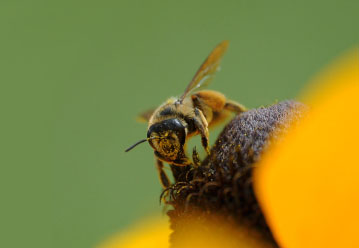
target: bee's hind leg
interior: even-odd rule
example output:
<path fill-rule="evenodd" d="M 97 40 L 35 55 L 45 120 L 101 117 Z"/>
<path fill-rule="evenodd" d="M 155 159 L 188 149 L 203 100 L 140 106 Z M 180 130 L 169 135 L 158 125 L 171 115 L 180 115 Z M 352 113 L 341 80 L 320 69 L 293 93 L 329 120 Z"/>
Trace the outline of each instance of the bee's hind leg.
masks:
<path fill-rule="evenodd" d="M 246 107 L 245 107 L 241 104 L 231 100 L 227 99 L 226 98 L 226 102 L 223 108 L 230 111 L 235 113 L 239 113 L 247 111 Z"/>

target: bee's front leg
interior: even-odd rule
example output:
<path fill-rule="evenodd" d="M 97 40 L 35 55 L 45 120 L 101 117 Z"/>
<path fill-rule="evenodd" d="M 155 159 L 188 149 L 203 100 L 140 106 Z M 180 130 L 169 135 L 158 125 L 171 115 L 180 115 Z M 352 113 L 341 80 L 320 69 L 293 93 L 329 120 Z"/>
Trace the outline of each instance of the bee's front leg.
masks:
<path fill-rule="evenodd" d="M 201 136 L 201 140 L 202 144 L 206 151 L 208 155 L 210 154 L 209 143 L 209 136 L 208 125 L 207 121 L 202 112 L 202 111 L 197 108 L 195 108 L 194 111 L 195 116 L 193 119 L 195 125 Z"/>
<path fill-rule="evenodd" d="M 197 151 L 195 146 L 193 149 L 192 159 L 193 161 L 193 165 L 196 167 L 200 166 L 201 163 L 198 152 Z"/>
<path fill-rule="evenodd" d="M 157 158 L 155 158 L 156 160 L 156 164 L 160 180 L 160 182 L 163 188 L 166 189 L 170 186 L 170 181 L 168 177 L 163 169 L 164 166 L 162 161 Z"/>

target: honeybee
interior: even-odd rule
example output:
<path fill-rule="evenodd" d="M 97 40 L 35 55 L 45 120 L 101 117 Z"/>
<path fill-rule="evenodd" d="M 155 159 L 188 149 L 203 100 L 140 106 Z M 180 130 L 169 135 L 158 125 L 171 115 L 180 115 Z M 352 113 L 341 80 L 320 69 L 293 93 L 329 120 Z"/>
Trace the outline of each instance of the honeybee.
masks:
<path fill-rule="evenodd" d="M 195 148 L 192 155 L 192 161 L 186 156 L 186 143 L 187 139 L 197 134 L 201 134 L 201 142 L 207 154 L 210 154 L 209 143 L 209 133 L 208 129 L 216 124 L 221 122 L 228 116 L 230 112 L 240 113 L 246 110 L 244 106 L 228 99 L 222 94 L 216 91 L 200 89 L 208 84 L 214 76 L 215 72 L 219 70 L 220 62 L 229 45 L 229 41 L 224 41 L 217 45 L 200 67 L 182 95 L 178 98 L 171 98 L 154 110 L 145 113 L 141 116 L 148 121 L 148 125 L 147 138 L 139 141 L 127 149 L 126 153 L 139 144 L 147 141 L 154 150 L 155 158 L 161 184 L 165 188 L 170 187 L 170 181 L 163 169 L 163 162 L 177 166 L 187 166 L 193 164 L 198 164 L 199 158 Z"/>

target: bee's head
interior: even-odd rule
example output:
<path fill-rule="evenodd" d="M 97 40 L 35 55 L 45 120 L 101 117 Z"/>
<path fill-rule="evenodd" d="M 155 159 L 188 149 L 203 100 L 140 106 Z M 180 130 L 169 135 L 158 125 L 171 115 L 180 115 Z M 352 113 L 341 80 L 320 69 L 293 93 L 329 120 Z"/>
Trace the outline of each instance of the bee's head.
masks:
<path fill-rule="evenodd" d="M 186 136 L 186 129 L 180 120 L 176 118 L 168 119 L 159 122 L 154 124 L 149 127 L 147 134 L 147 138 L 150 144 L 153 148 L 156 151 L 164 158 L 169 161 L 173 161 L 177 159 L 179 155 L 183 153 L 183 146 L 185 142 Z"/>
<path fill-rule="evenodd" d="M 167 119 L 156 123 L 150 126 L 147 133 L 147 138 L 139 141 L 127 149 L 126 148 L 126 152 L 130 151 L 139 144 L 148 141 L 149 143 L 155 151 L 155 155 L 161 159 L 169 163 L 174 163 L 183 164 L 184 159 L 185 155 L 183 146 L 184 146 L 186 138 L 186 128 L 180 120 L 176 118 L 171 119 Z"/>

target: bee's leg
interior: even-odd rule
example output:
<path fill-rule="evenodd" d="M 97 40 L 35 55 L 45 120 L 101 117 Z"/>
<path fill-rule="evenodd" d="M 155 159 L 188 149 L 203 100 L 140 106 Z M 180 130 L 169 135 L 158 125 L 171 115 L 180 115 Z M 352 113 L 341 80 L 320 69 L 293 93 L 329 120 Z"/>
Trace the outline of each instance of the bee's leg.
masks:
<path fill-rule="evenodd" d="M 210 154 L 209 143 L 209 136 L 208 125 L 207 121 L 202 112 L 202 111 L 197 108 L 195 108 L 194 111 L 195 116 L 193 119 L 195 125 L 201 136 L 201 140 L 202 144 L 206 151 L 208 155 Z"/>
<path fill-rule="evenodd" d="M 224 109 L 226 109 L 232 112 L 239 113 L 247 111 L 246 107 L 245 107 L 241 104 L 231 100 L 227 99 L 225 105 L 224 104 Z"/>
<path fill-rule="evenodd" d="M 198 93 L 191 96 L 193 103 L 194 107 L 199 109 L 203 114 L 208 124 L 211 121 L 213 117 L 213 110 L 214 110 L 212 106 L 210 106 L 208 99 L 206 99 L 201 95 Z M 223 105 L 224 107 L 224 103 L 223 101 Z"/>
<path fill-rule="evenodd" d="M 200 166 L 201 163 L 198 152 L 197 151 L 195 146 L 193 149 L 193 151 L 192 158 L 194 166 L 196 167 Z"/>
<path fill-rule="evenodd" d="M 160 182 L 163 188 L 166 189 L 170 186 L 170 181 L 168 177 L 163 169 L 164 166 L 162 161 L 156 158 L 156 164 L 160 180 Z"/>

